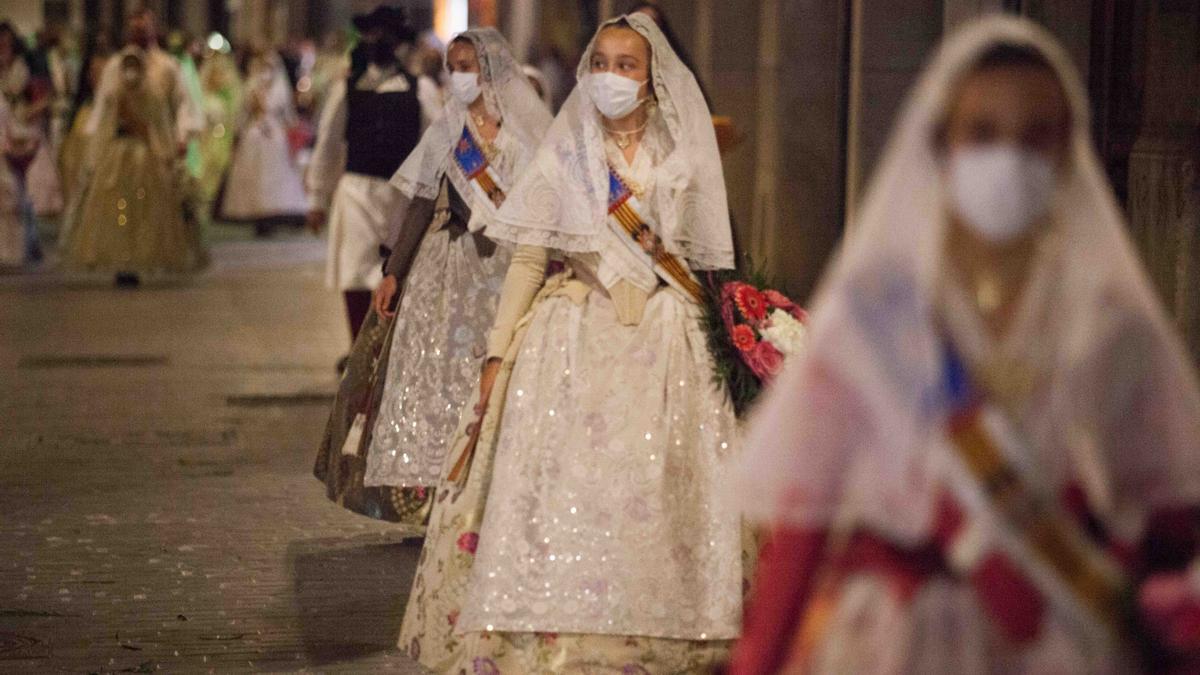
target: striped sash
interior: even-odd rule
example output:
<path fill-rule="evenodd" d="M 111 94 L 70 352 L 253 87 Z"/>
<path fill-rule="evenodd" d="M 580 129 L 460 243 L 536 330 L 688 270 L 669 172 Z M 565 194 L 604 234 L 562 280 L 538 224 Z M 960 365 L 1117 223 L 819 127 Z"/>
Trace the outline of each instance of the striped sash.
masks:
<path fill-rule="evenodd" d="M 660 278 L 696 302 L 702 304 L 705 299 L 705 292 L 688 268 L 685 262 L 665 249 L 661 238 L 655 232 L 650 221 L 642 215 L 646 212 L 641 208 L 636 197 L 614 169 L 609 166 L 609 185 L 608 218 L 609 224 L 627 246 L 641 256 Z"/>
<path fill-rule="evenodd" d="M 1043 567 L 1060 591 L 1064 591 L 1097 622 L 1114 632 L 1121 632 L 1126 583 L 1119 565 L 1052 501 L 1031 490 L 1006 452 L 1020 447 L 1022 440 L 994 406 L 989 406 L 971 383 L 965 366 L 951 345 L 946 344 L 944 381 L 952 404 L 947 433 L 958 460 L 990 504 L 1000 515 L 998 521 L 1010 528 L 1024 554 L 1021 558 Z"/>

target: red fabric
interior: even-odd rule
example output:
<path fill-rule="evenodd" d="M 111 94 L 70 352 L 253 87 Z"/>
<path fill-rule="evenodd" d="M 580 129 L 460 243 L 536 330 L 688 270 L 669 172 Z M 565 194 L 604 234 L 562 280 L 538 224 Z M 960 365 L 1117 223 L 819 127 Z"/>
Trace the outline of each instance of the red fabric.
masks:
<path fill-rule="evenodd" d="M 909 601 L 930 577 L 945 571 L 940 551 L 936 546 L 928 545 L 917 548 L 901 548 L 882 538 L 868 532 L 860 532 L 853 536 L 847 546 L 845 553 L 839 557 L 838 570 L 841 575 L 846 576 L 863 573 L 879 577 L 887 581 L 891 589 L 905 602 Z"/>
<path fill-rule="evenodd" d="M 1045 611 L 1045 601 L 1040 592 L 1004 553 L 992 552 L 979 562 L 971 576 L 972 585 L 980 602 L 1006 638 L 1011 642 L 1019 645 L 1033 640 L 1038 636 Z"/>
<path fill-rule="evenodd" d="M 747 609 L 743 634 L 733 651 L 728 671 L 729 675 L 758 675 L 778 672 L 787 657 L 801 617 L 812 592 L 825 548 L 826 531 L 781 527 L 761 548 L 753 591 Z"/>
<path fill-rule="evenodd" d="M 933 542 L 938 545 L 941 550 L 948 551 L 952 543 L 960 532 L 965 522 L 965 514 L 949 492 L 943 492 L 939 497 L 936 509 L 932 531 Z"/>

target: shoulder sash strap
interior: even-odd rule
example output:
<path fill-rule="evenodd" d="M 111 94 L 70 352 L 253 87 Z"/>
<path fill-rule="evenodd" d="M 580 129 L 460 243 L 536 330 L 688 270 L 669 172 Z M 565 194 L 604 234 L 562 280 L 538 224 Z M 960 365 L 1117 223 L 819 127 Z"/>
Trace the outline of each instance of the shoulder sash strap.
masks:
<path fill-rule="evenodd" d="M 705 298 L 705 292 L 684 262 L 666 249 L 661 238 L 655 231 L 650 220 L 645 217 L 636 197 L 610 164 L 609 176 L 608 222 L 624 243 L 643 257 L 659 277 L 697 303 L 702 304 Z"/>
<path fill-rule="evenodd" d="M 454 158 L 462 173 L 466 176 L 473 186 L 481 192 L 484 203 L 489 203 L 497 207 L 503 203 L 506 195 L 506 190 L 503 183 L 492 169 L 486 156 L 466 125 L 464 125 L 461 136 L 453 151 Z"/>
<path fill-rule="evenodd" d="M 947 437 L 961 465 L 976 483 L 980 491 L 1000 516 L 999 521 L 1010 528 L 1025 555 L 1019 557 L 1041 565 L 1051 578 L 1097 621 L 1118 634 L 1122 628 L 1126 582 L 1118 564 L 1054 503 L 1032 491 L 1004 450 L 1023 442 L 998 409 L 989 405 L 972 385 L 968 371 L 953 346 L 946 342 L 944 346 L 944 383 L 951 406 L 947 426 Z"/>

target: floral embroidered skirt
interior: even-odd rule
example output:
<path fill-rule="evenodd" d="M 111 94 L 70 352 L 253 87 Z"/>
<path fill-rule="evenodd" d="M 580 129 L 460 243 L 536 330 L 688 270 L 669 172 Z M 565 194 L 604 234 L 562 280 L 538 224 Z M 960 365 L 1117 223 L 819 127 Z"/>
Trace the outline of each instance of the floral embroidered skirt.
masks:
<path fill-rule="evenodd" d="M 568 273 L 550 278 L 520 325 L 492 392 L 487 413 L 481 424 L 478 444 L 464 482 L 443 484 L 438 491 L 402 628 L 398 645 L 423 665 L 437 673 L 494 674 L 557 673 L 611 673 L 616 674 L 701 673 L 710 671 L 727 658 L 730 640 L 693 640 L 613 635 L 500 632 L 455 634 L 456 627 L 468 592 L 491 480 L 498 433 L 514 364 L 532 316 L 543 301 L 561 291 L 570 278 Z M 445 465 L 447 474 L 465 447 L 474 415 L 468 409 L 460 422 Z M 743 548 L 744 573 L 751 573 L 754 546 L 749 540 Z"/>

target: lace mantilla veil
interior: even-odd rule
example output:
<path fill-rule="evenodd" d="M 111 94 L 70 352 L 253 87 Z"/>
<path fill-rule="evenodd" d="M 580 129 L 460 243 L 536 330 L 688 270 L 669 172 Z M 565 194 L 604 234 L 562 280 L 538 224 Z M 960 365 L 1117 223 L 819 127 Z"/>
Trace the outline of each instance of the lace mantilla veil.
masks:
<path fill-rule="evenodd" d="M 730 269 L 735 265 L 725 186 L 711 116 L 695 78 L 673 51 L 659 28 L 646 15 L 637 13 L 609 20 L 599 30 L 623 21 L 648 40 L 652 53 L 650 75 L 658 112 L 652 119 L 660 139 L 665 139 L 666 155 L 656 168 L 657 184 L 655 203 L 659 232 L 668 250 L 687 259 L 696 269 Z M 486 231 L 493 239 L 580 253 L 601 251 L 607 223 L 608 173 L 600 117 L 586 86 L 579 85 L 571 93 L 535 155 L 534 159 Z M 580 60 L 577 76 L 581 83 L 586 82 L 595 42 L 595 36 Z"/>
<path fill-rule="evenodd" d="M 498 31 L 492 28 L 480 28 L 466 31 L 458 35 L 474 44 L 480 63 L 483 94 L 490 113 L 500 116 L 504 132 L 511 135 L 517 147 L 529 149 L 514 161 L 515 175 L 521 174 L 552 121 L 551 115 L 524 74 L 508 43 Z M 446 174 L 472 209 L 472 230 L 482 229 L 484 225 L 475 215 L 486 213 L 490 210 L 474 202 L 477 197 L 461 171 L 446 171 L 467 120 L 467 107 L 452 96 L 447 96 L 442 115 L 430 125 L 413 151 L 393 176 L 391 183 L 409 198 L 436 199 L 441 177 Z"/>
<path fill-rule="evenodd" d="M 933 320 L 945 231 L 943 178 L 933 138 L 958 81 L 988 49 L 1004 43 L 1031 48 L 1047 60 L 1065 90 L 1074 117 L 1067 168 L 1058 180 L 1052 220 L 1061 249 L 1049 317 L 1032 347 L 1049 350 L 1053 392 L 1034 414 L 1049 431 L 1042 454 L 1066 474 L 1082 480 L 1090 501 L 1121 534 L 1134 536 L 1156 505 L 1195 503 L 1200 494 L 1200 399 L 1192 366 L 1138 260 L 1091 142 L 1087 98 L 1070 57 L 1045 30 L 1027 20 L 994 16 L 965 27 L 942 46 L 908 100 L 855 223 L 813 303 L 808 353 L 782 372 L 752 417 L 748 444 L 739 464 L 736 498 L 751 519 L 817 529 L 837 524 L 849 508 L 858 522 L 905 543 L 926 537 L 939 484 L 935 468 L 944 419 L 939 397 L 942 384 L 942 344 Z"/>

